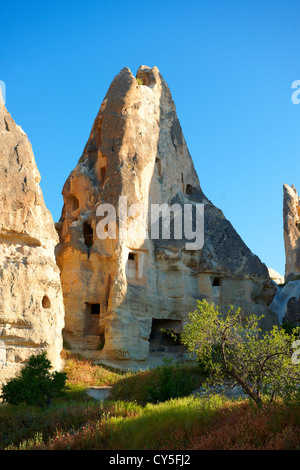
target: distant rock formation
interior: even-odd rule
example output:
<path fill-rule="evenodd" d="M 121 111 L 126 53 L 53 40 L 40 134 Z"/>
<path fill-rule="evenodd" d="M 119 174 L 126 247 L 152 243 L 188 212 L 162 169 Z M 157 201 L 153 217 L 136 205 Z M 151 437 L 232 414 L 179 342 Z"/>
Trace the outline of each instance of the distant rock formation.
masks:
<path fill-rule="evenodd" d="M 56 263 L 54 251 L 58 238 L 52 217 L 45 205 L 39 184 L 40 176 L 35 161 L 31 146 L 25 133 L 14 121 L 2 102 L 0 106 L 0 277 L 1 281 L 0 290 L 0 385 L 16 374 L 31 355 L 45 351 L 54 368 L 60 369 L 60 354 L 62 347 L 62 330 L 64 323 L 64 314 L 63 299 L 59 271 Z"/>
<path fill-rule="evenodd" d="M 277 315 L 279 323 L 282 324 L 287 323 L 296 326 L 300 326 L 300 280 L 290 281 L 285 285 L 278 288 L 271 304 L 269 308 L 273 314 Z"/>
<path fill-rule="evenodd" d="M 277 284 L 282 284 L 286 281 L 285 280 L 284 276 L 283 276 L 272 268 L 268 268 L 268 271 L 271 279 Z"/>
<path fill-rule="evenodd" d="M 300 199 L 294 185 L 290 186 L 284 183 L 283 192 L 283 217 L 284 235 L 285 253 L 286 257 L 285 276 L 286 281 L 292 280 L 297 274 L 300 274 Z"/>
<path fill-rule="evenodd" d="M 292 325 L 300 326 L 300 282 L 299 278 L 300 274 L 300 199 L 294 185 L 290 186 L 284 183 L 283 190 L 283 219 L 284 239 L 286 259 L 285 272 L 285 285 L 279 286 L 270 307 L 270 311 L 277 316 L 280 323 L 288 323 Z"/>
<path fill-rule="evenodd" d="M 0 105 L 4 105 L 5 104 L 2 92 L 1 85 L 0 87 Z"/>
<path fill-rule="evenodd" d="M 64 205 L 60 221 L 56 225 L 61 238 L 56 253 L 61 275 L 66 313 L 64 335 L 68 343 L 90 357 L 109 363 L 137 361 L 148 362 L 163 355 L 184 356 L 184 350 L 161 332 L 162 328 L 179 334 L 187 318 L 187 314 L 196 309 L 196 299 L 206 299 L 219 305 L 224 309 L 233 304 L 241 307 L 245 315 L 251 313 L 264 314 L 273 297 L 276 288 L 269 276 L 268 269 L 249 249 L 220 210 L 211 203 L 203 193 L 177 117 L 176 110 L 169 88 L 156 67 L 141 66 L 135 78 L 128 68 L 124 68 L 114 79 L 102 103 L 82 155 L 63 187 Z M 148 219 L 144 225 L 138 210 L 128 211 L 124 225 L 137 224 L 135 237 L 118 237 L 119 229 L 123 230 L 124 220 L 118 214 L 120 197 L 127 197 L 127 207 L 132 209 L 133 204 L 141 204 L 148 215 L 154 204 L 171 206 L 176 204 L 181 218 L 188 204 L 191 209 L 192 230 L 197 230 L 197 206 L 204 204 L 204 245 L 195 250 L 186 244 L 191 237 L 186 234 L 181 239 L 172 225 L 177 216 L 172 213 L 170 236 L 154 238 Z M 116 226 L 108 222 L 107 213 L 99 215 L 97 209 L 107 203 L 116 208 Z M 264 326 L 269 327 L 277 320 L 267 313 Z M 99 223 L 108 235 L 99 237 Z"/>

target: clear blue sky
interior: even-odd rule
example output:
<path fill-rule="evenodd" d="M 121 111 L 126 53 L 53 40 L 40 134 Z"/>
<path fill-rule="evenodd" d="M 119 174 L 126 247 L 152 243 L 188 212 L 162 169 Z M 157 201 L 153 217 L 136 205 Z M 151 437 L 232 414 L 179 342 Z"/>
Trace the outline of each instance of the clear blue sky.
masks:
<path fill-rule="evenodd" d="M 177 109 L 178 116 L 204 192 L 224 213 L 249 247 L 267 265 L 283 274 L 285 265 L 282 213 L 282 188 L 284 183 L 293 184 L 300 190 L 300 105 L 291 104 L 292 82 L 300 79 L 300 1 L 265 1 L 188 0 L 114 1 L 17 1 L 0 3 L 0 79 L 6 83 L 7 107 L 12 116 L 27 134 L 32 144 L 37 164 L 42 177 L 41 185 L 46 203 L 55 221 L 59 220 L 62 207 L 61 191 L 65 181 L 81 155 L 102 100 L 113 78 L 126 65 L 134 74 L 141 64 L 158 67 L 170 87 Z"/>

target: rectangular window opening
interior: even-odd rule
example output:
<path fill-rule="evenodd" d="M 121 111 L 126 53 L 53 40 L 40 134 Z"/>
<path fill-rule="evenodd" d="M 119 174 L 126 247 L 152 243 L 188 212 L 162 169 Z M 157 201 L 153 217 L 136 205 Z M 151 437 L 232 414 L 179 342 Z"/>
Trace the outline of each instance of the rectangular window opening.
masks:
<path fill-rule="evenodd" d="M 107 171 L 107 170 L 106 166 L 103 166 L 100 170 L 100 179 L 101 183 L 104 183 L 106 177 Z"/>
<path fill-rule="evenodd" d="M 86 303 L 85 315 L 84 322 L 84 335 L 87 336 L 87 335 L 96 336 L 100 335 L 100 304 Z"/>
<path fill-rule="evenodd" d="M 138 254 L 133 252 L 129 252 L 128 254 L 127 267 L 126 265 L 127 277 L 130 279 L 137 279 L 138 277 Z"/>
<path fill-rule="evenodd" d="M 161 178 L 162 174 L 161 158 L 160 160 L 160 158 L 156 158 L 155 163 L 156 169 L 159 177 Z"/>

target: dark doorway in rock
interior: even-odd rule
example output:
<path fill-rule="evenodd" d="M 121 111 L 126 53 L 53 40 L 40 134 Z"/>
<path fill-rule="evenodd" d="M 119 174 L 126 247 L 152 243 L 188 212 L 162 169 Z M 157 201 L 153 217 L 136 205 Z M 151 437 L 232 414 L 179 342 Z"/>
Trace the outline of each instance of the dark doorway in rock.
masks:
<path fill-rule="evenodd" d="M 87 349 L 101 350 L 104 346 L 105 340 L 104 327 L 100 325 L 101 305 L 98 303 L 85 303 L 86 306 L 84 314 L 84 329 L 83 333 L 84 337 L 84 344 Z"/>
<path fill-rule="evenodd" d="M 98 304 L 86 303 L 85 317 L 84 322 L 84 335 L 100 335 L 100 304 Z"/>
<path fill-rule="evenodd" d="M 221 279 L 220 277 L 217 277 L 213 278 L 212 286 L 215 287 L 220 287 L 221 285 Z"/>
<path fill-rule="evenodd" d="M 107 170 L 106 166 L 103 166 L 100 170 L 100 179 L 101 183 L 104 183 L 106 177 L 107 171 Z"/>
<path fill-rule="evenodd" d="M 155 161 L 155 164 L 157 172 L 159 178 L 161 178 L 162 174 L 161 159 L 157 157 Z"/>
<path fill-rule="evenodd" d="M 149 339 L 149 351 L 150 355 L 157 356 L 169 356 L 178 357 L 182 356 L 186 349 L 184 345 L 180 343 L 180 334 L 182 330 L 182 323 L 180 320 L 160 319 L 153 319 L 152 324 L 152 328 L 151 333 Z M 172 332 L 172 334 L 168 333 Z"/>
<path fill-rule="evenodd" d="M 187 195 L 191 195 L 192 193 L 192 186 L 191 184 L 187 184 L 186 187 L 186 193 Z"/>
<path fill-rule="evenodd" d="M 93 238 L 93 230 L 91 226 L 88 222 L 85 222 L 83 225 L 83 233 L 85 244 L 87 247 L 91 247 L 92 246 L 94 241 Z"/>

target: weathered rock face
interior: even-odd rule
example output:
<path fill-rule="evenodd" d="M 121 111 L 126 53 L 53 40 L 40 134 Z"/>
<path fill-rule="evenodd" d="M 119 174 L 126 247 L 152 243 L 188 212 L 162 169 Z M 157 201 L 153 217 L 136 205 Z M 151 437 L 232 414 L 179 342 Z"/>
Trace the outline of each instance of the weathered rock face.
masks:
<path fill-rule="evenodd" d="M 285 285 L 278 288 L 272 302 L 270 306 L 270 311 L 277 315 L 279 323 L 287 323 L 299 326 L 300 324 L 300 283 L 299 279 L 294 281 L 290 281 Z"/>
<path fill-rule="evenodd" d="M 160 332 L 163 327 L 179 334 L 189 312 L 196 308 L 196 300 L 205 298 L 225 308 L 232 304 L 242 307 L 245 313 L 265 313 L 267 305 L 271 302 L 275 289 L 266 267 L 246 246 L 222 212 L 211 203 L 203 193 L 181 129 L 169 88 L 156 67 L 140 66 L 136 77 L 125 67 L 114 79 L 103 101 L 82 155 L 63 188 L 64 205 L 61 218 L 57 226 L 60 236 L 60 243 L 57 248 L 57 262 L 60 267 L 66 313 L 64 335 L 69 344 L 102 361 L 146 361 L 164 354 L 182 355 L 183 350 Z M 156 205 L 177 206 L 176 215 L 172 211 L 170 236 L 163 237 L 163 231 L 156 239 L 151 209 Z M 116 224 L 109 222 L 103 204 L 111 204 L 116 210 Z M 198 237 L 194 240 L 186 231 L 177 232 L 180 220 L 186 229 L 186 219 Z M 201 244 L 201 209 L 204 205 L 204 245 Z M 266 315 L 266 325 L 272 325 L 274 317 Z M 120 202 L 127 207 L 127 216 L 120 210 Z M 142 213 L 148 214 L 148 218 L 143 219 Z M 124 226 L 129 229 L 124 235 Z M 172 224 L 175 219 L 177 229 Z"/>
<path fill-rule="evenodd" d="M 45 205 L 39 184 L 40 178 L 30 143 L 22 129 L 15 123 L 3 104 L 0 104 L 0 276 L 1 280 L 0 293 L 0 386 L 9 378 L 13 377 L 32 354 L 38 354 L 43 351 L 47 351 L 47 356 L 55 368 L 60 368 L 60 354 L 62 347 L 62 330 L 64 323 L 64 309 L 59 270 L 56 264 L 54 251 L 58 238 L 52 217 Z"/>
<path fill-rule="evenodd" d="M 300 282 L 296 277 L 300 272 L 300 200 L 294 185 L 290 186 L 284 183 L 283 190 L 283 217 L 284 239 L 286 259 L 285 274 L 285 279 L 286 285 L 278 287 L 275 295 L 270 307 L 270 311 L 276 314 L 280 323 L 288 323 L 300 326 Z"/>
<path fill-rule="evenodd" d="M 284 234 L 285 252 L 286 256 L 285 279 L 287 281 L 294 279 L 295 275 L 300 274 L 300 199 L 294 186 L 295 185 L 289 186 L 284 183 L 283 192 L 283 216 Z"/>

